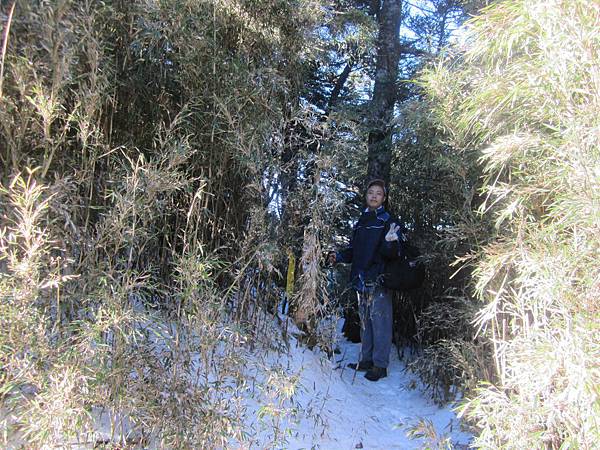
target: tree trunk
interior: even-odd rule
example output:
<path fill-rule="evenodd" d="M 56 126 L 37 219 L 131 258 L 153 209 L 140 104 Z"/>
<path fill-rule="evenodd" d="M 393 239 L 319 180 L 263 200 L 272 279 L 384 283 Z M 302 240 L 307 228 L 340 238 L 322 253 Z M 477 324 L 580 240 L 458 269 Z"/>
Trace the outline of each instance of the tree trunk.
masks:
<path fill-rule="evenodd" d="M 353 66 L 352 61 L 349 61 L 336 81 L 330 97 L 325 115 L 328 116 L 331 111 L 337 104 L 339 97 L 344 86 L 352 70 Z"/>
<path fill-rule="evenodd" d="M 377 15 L 379 30 L 377 45 L 377 51 L 376 68 L 373 95 L 369 110 L 368 161 L 367 179 L 380 178 L 389 183 L 391 159 L 392 139 L 392 128 L 391 124 L 397 95 L 397 89 L 396 85 L 398 74 L 398 67 L 400 55 L 400 44 L 399 35 L 401 20 L 402 0 L 382 0 Z"/>

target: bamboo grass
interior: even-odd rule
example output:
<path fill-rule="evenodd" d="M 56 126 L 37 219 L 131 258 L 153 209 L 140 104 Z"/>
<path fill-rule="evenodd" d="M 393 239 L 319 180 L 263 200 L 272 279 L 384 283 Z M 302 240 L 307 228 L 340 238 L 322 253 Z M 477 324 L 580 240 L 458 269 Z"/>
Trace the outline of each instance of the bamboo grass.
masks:
<path fill-rule="evenodd" d="M 491 6 L 471 22 L 465 48 L 425 74 L 428 93 L 438 106 L 435 114 L 464 162 L 476 158 L 483 171 L 481 220 L 494 226 L 495 234 L 475 247 L 475 260 L 471 259 L 474 278 L 474 292 L 482 305 L 474 319 L 479 331 L 493 346 L 496 373 L 463 403 L 462 412 L 480 431 L 474 445 L 483 448 L 593 448 L 600 438 L 596 412 L 598 405 L 598 301 L 599 274 L 596 262 L 598 255 L 598 170 L 600 166 L 598 134 L 599 70 L 596 49 L 600 47 L 598 28 L 600 10 L 597 2 L 580 0 L 543 2 L 506 1 Z"/>

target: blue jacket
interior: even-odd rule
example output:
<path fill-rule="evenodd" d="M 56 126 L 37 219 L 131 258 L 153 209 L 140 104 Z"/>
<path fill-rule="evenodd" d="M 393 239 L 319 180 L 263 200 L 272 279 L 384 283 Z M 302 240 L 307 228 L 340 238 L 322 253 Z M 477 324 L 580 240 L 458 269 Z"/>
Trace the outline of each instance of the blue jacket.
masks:
<path fill-rule="evenodd" d="M 385 260 L 397 258 L 400 246 L 398 240 L 389 242 L 385 240 L 385 236 L 389 230 L 391 223 L 395 223 L 401 227 L 399 231 L 399 239 L 403 239 L 404 229 L 398 220 L 394 220 L 382 206 L 375 211 L 364 210 L 354 228 L 350 246 L 338 252 L 336 256 L 338 262 L 351 263 L 350 280 L 354 289 L 363 293 L 366 286 L 375 284 L 385 268 Z"/>

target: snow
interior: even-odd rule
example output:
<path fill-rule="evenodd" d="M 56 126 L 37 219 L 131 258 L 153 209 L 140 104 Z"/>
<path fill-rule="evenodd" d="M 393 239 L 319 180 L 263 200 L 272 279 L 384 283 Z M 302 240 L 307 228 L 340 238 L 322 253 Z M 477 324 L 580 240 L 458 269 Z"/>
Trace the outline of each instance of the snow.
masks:
<path fill-rule="evenodd" d="M 234 399 L 221 385 L 220 396 L 226 401 L 242 401 L 245 414 L 244 423 L 246 439 L 242 442 L 232 442 L 228 448 L 239 449 L 397 449 L 448 448 L 447 441 L 456 449 L 466 449 L 473 436 L 461 430 L 460 423 L 450 405 L 440 407 L 431 400 L 417 376 L 406 370 L 405 363 L 399 359 L 396 349 L 392 347 L 388 376 L 376 382 L 365 380 L 363 372 L 356 372 L 346 365 L 359 359 L 360 344 L 354 344 L 342 338 L 339 323 L 337 329 L 339 354 L 330 357 L 316 347 L 312 350 L 301 344 L 296 338 L 302 334 L 284 314 L 272 322 L 271 337 L 253 349 L 243 351 L 245 382 Z M 133 429 L 126 416 L 117 415 L 116 420 L 120 427 L 112 432 L 108 412 L 96 409 L 92 413 L 96 423 L 94 435 L 88 442 L 115 442 L 116 436 L 137 437 L 128 431 Z M 156 342 L 155 351 L 159 352 L 170 340 L 169 333 L 152 333 Z M 425 437 L 409 437 L 410 430 L 420 423 L 430 424 Z M 189 374 L 195 373 L 202 364 L 195 353 Z M 169 329 L 168 324 L 160 321 L 153 324 L 163 330 Z M 283 320 L 288 333 L 287 340 L 281 338 Z M 93 448 L 85 442 L 71 448 Z M 144 448 L 161 448 L 155 442 Z"/>
<path fill-rule="evenodd" d="M 403 362 L 398 359 L 397 353 L 393 347 L 387 377 L 375 382 L 365 380 L 363 372 L 357 372 L 347 367 L 347 363 L 357 361 L 361 344 L 354 344 L 342 338 L 338 344 L 340 352 L 330 360 L 325 353 L 317 349 L 313 351 L 301 345 L 293 338 L 289 353 L 268 355 L 268 363 L 273 367 L 286 368 L 289 375 L 298 374 L 298 388 L 291 401 L 295 406 L 296 416 L 287 418 L 288 436 L 285 442 L 271 442 L 264 434 L 259 441 L 259 448 L 318 449 L 418 449 L 449 438 L 455 448 L 466 448 L 471 438 L 469 434 L 461 431 L 459 422 L 450 405 L 443 407 L 436 405 L 427 395 L 417 377 L 407 371 Z M 429 420 L 435 432 L 432 441 L 409 438 L 406 433 L 422 419 Z M 253 426 L 258 426 L 259 420 Z"/>

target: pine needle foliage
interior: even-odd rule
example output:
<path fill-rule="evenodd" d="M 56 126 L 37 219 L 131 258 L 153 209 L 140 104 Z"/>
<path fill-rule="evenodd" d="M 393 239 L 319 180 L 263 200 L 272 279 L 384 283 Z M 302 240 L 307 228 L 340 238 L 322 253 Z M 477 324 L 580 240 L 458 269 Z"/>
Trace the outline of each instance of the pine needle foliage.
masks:
<path fill-rule="evenodd" d="M 481 305 L 474 324 L 492 346 L 496 376 L 488 379 L 464 404 L 461 411 L 481 430 L 475 444 L 482 448 L 594 448 L 600 440 L 598 408 L 600 334 L 598 330 L 600 273 L 598 269 L 600 214 L 600 119 L 600 66 L 598 62 L 600 7 L 595 1 L 508 1 L 484 9 L 481 16 L 471 21 L 464 50 L 442 60 L 424 75 L 428 93 L 436 105 L 436 116 L 456 150 L 483 167 L 481 220 L 495 226 L 492 236 L 477 236 L 473 264 L 474 288 Z"/>

